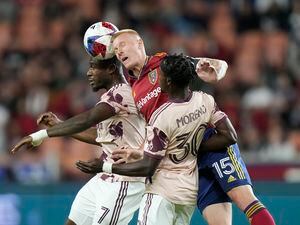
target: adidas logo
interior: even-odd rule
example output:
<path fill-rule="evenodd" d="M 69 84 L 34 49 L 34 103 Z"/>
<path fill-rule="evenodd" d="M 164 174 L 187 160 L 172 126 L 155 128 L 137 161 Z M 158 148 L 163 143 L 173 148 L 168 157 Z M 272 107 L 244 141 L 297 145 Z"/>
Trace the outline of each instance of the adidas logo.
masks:
<path fill-rule="evenodd" d="M 230 175 L 227 181 L 228 183 L 232 182 L 236 180 L 236 178 L 231 175 Z"/>

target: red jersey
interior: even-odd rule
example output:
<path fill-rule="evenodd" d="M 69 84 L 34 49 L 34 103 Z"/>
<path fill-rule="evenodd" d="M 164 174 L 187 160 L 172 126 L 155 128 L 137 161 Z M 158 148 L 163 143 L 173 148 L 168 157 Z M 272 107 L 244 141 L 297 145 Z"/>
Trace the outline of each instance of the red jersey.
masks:
<path fill-rule="evenodd" d="M 131 75 L 127 76 L 128 81 L 132 87 L 133 95 L 135 103 L 138 109 L 143 115 L 146 121 L 148 122 L 153 112 L 157 109 L 169 99 L 166 93 L 162 93 L 158 82 L 160 74 L 160 70 L 159 69 L 160 63 L 164 58 L 168 54 L 164 53 L 158 53 L 153 56 L 150 56 L 149 60 L 144 66 L 138 79 L 134 79 Z"/>

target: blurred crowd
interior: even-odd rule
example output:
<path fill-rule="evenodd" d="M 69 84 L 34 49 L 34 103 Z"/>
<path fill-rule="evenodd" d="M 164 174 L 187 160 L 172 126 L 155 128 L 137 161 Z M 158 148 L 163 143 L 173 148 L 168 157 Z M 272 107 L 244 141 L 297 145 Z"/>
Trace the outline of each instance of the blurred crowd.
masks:
<path fill-rule="evenodd" d="M 86 160 L 98 155 L 97 147 L 78 142 L 68 138 L 58 138 L 46 140 L 37 150 L 20 152 L 12 156 L 8 151 L 20 138 L 37 130 L 36 120 L 39 114 L 48 111 L 54 112 L 63 120 L 92 107 L 98 101 L 99 95 L 92 92 L 86 80 L 86 73 L 88 66 L 88 56 L 83 47 L 82 41 L 85 30 L 93 23 L 100 21 L 109 21 L 121 28 L 132 28 L 137 30 L 144 39 L 148 54 L 164 51 L 171 53 L 183 53 L 192 56 L 198 56 L 222 59 L 228 61 L 229 67 L 226 77 L 216 85 L 209 85 L 202 82 L 193 82 L 193 88 L 204 90 L 214 95 L 220 108 L 227 113 L 238 132 L 240 147 L 247 163 L 291 163 L 300 162 L 300 79 L 300 1 L 278 0 L 233 0 L 229 1 L 195 0 L 83 0 L 0 0 L 0 181 L 9 180 L 25 183 L 42 183 L 63 180 L 69 180 L 86 178 L 74 167 L 74 162 L 79 159 Z"/>

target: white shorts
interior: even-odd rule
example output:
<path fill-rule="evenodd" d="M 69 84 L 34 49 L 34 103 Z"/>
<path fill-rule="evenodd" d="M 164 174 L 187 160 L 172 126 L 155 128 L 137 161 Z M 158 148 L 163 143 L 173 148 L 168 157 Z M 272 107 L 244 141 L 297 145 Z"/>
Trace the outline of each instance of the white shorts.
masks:
<path fill-rule="evenodd" d="M 134 212 L 138 209 L 145 190 L 145 184 L 141 182 L 130 182 L 126 181 L 116 182 L 109 182 L 102 180 L 97 174 L 86 184 L 85 184 L 77 194 L 73 202 L 69 216 L 69 219 L 76 223 L 78 225 L 117 225 L 127 225 L 133 217 Z"/>
<path fill-rule="evenodd" d="M 195 206 L 189 205 L 183 205 L 175 204 L 156 194 L 146 193 L 143 197 L 140 207 L 138 218 L 138 225 L 186 225 L 190 224 L 190 221 L 195 208 Z"/>

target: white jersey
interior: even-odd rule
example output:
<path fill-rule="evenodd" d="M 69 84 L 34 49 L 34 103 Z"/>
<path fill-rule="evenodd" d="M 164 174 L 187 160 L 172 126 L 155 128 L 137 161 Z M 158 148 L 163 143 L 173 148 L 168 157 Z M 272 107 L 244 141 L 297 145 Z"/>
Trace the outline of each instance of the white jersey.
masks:
<path fill-rule="evenodd" d="M 196 201 L 198 186 L 197 154 L 205 130 L 208 124 L 214 125 L 219 121 L 225 118 L 227 115 L 218 109 L 212 96 L 201 92 L 192 92 L 189 100 L 181 103 L 175 102 L 168 102 L 164 104 L 154 112 L 149 122 L 146 133 L 146 137 L 145 154 L 162 160 L 152 178 L 152 183 L 146 185 L 146 192 L 157 194 L 176 204 L 190 205 L 194 205 Z"/>
<path fill-rule="evenodd" d="M 112 162 L 113 164 L 114 160 L 111 157 L 112 152 L 116 149 L 123 146 L 127 146 L 134 149 L 139 149 L 144 142 L 145 138 L 145 128 L 146 124 L 144 119 L 142 117 L 138 112 L 133 98 L 131 87 L 127 84 L 123 83 L 114 86 L 109 90 L 101 96 L 101 100 L 96 104 L 102 103 L 106 103 L 113 107 L 116 113 L 116 115 L 104 121 L 100 122 L 97 126 L 97 136 L 96 141 L 101 144 L 104 151 L 102 157 L 104 161 Z M 105 180 L 116 181 L 144 181 L 144 178 L 128 177 L 115 174 L 108 174 L 102 173 L 101 175 Z"/>

